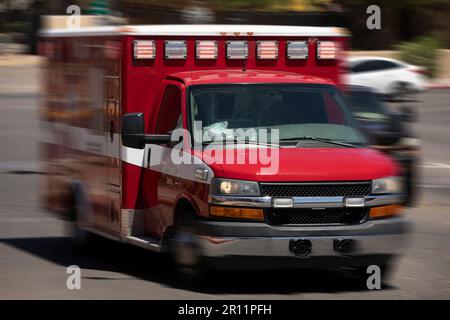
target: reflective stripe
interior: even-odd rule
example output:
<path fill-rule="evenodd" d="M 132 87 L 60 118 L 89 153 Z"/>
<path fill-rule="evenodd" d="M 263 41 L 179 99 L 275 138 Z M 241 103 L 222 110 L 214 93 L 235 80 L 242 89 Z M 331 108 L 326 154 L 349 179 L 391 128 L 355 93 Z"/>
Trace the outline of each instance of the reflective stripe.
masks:
<path fill-rule="evenodd" d="M 163 146 L 152 144 L 146 145 L 144 149 L 138 149 L 121 146 L 119 149 L 119 144 L 121 140 L 120 134 L 114 133 L 112 143 L 108 132 L 100 132 L 93 130 L 64 124 L 48 122 L 41 122 L 41 141 L 66 147 L 72 149 L 122 160 L 127 163 L 191 181 L 195 181 L 209 184 L 214 176 L 212 169 L 199 158 L 187 152 L 183 152 L 183 163 L 179 164 L 175 163 L 172 159 L 172 148 L 168 148 Z M 206 180 L 200 179 L 195 173 L 199 170 L 207 170 Z"/>

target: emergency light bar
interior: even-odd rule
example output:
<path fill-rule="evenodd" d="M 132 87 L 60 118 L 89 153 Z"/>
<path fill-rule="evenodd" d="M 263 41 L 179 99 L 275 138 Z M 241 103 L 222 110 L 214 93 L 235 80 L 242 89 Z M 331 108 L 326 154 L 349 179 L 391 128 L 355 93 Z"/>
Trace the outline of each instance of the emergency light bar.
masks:
<path fill-rule="evenodd" d="M 332 41 L 317 41 L 317 58 L 320 59 L 324 60 L 337 59 L 338 45 L 336 42 Z"/>
<path fill-rule="evenodd" d="M 176 40 L 170 41 L 172 40 L 166 40 L 165 43 L 165 58 L 168 59 L 185 59 L 187 56 L 187 52 L 186 41 L 184 40 Z"/>
<path fill-rule="evenodd" d="M 257 59 L 277 59 L 278 57 L 278 41 L 257 41 Z"/>
<path fill-rule="evenodd" d="M 155 40 L 133 40 L 133 55 L 134 59 L 155 59 L 156 55 L 156 44 Z M 164 50 L 166 59 L 187 59 L 187 44 L 186 40 L 166 40 Z M 218 43 L 214 40 L 196 40 L 196 59 L 217 59 L 218 55 Z M 332 41 L 316 41 L 316 58 L 322 60 L 332 60 L 338 58 L 339 43 Z M 278 46 L 278 41 L 265 40 L 256 42 L 256 59 L 277 59 L 279 51 Z M 227 59 L 248 59 L 248 41 L 226 41 L 226 53 Z M 287 59 L 308 59 L 308 41 L 286 41 L 286 53 Z"/>
<path fill-rule="evenodd" d="M 196 58 L 199 59 L 217 59 L 218 53 L 217 41 L 204 40 L 200 41 L 201 40 L 197 41 L 196 42 Z"/>
<path fill-rule="evenodd" d="M 287 58 L 290 59 L 307 59 L 308 57 L 308 42 L 306 41 L 288 41 L 287 44 Z"/>
<path fill-rule="evenodd" d="M 247 41 L 227 41 L 227 59 L 247 59 L 248 57 L 248 45 Z"/>
<path fill-rule="evenodd" d="M 155 59 L 156 54 L 155 45 L 155 41 L 153 40 L 134 40 L 133 43 L 133 55 L 134 59 Z"/>

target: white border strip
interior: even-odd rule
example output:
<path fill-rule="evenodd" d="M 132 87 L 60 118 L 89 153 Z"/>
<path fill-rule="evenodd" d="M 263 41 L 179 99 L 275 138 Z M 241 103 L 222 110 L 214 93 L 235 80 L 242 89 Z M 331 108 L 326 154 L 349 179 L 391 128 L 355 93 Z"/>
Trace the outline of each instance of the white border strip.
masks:
<path fill-rule="evenodd" d="M 256 25 L 225 25 L 213 24 L 211 25 L 141 25 L 119 26 L 108 26 L 88 27 L 70 30 L 65 28 L 57 29 L 43 29 L 38 33 L 42 36 L 50 37 L 67 36 L 92 36 L 115 35 L 139 35 L 162 36 L 260 36 L 309 36 L 313 37 L 318 36 L 325 37 L 350 36 L 348 29 L 337 27 L 321 27 L 299 26 Z"/>

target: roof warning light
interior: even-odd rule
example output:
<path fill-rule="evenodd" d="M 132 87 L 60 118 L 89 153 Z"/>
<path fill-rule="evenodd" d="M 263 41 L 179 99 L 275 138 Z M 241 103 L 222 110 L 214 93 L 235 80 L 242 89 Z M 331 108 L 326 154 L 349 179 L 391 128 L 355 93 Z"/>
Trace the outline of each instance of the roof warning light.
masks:
<path fill-rule="evenodd" d="M 257 59 L 277 59 L 278 57 L 278 41 L 257 41 Z"/>
<path fill-rule="evenodd" d="M 248 45 L 247 41 L 227 41 L 227 59 L 247 59 L 248 57 Z"/>
<path fill-rule="evenodd" d="M 155 59 L 156 54 L 155 45 L 155 41 L 153 40 L 134 40 L 133 43 L 133 55 L 134 59 Z"/>

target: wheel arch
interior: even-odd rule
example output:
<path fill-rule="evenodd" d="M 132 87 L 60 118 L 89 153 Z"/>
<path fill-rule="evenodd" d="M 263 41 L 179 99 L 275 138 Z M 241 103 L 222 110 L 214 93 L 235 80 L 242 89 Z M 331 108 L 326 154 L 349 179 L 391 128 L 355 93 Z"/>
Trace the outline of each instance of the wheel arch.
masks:
<path fill-rule="evenodd" d="M 174 224 L 176 220 L 182 214 L 187 211 L 190 211 L 195 215 L 196 219 L 199 215 L 199 209 L 195 202 L 192 198 L 187 195 L 183 194 L 182 194 L 177 197 L 177 198 L 175 202 L 176 204 L 174 208 L 173 216 L 173 220 Z"/>
<path fill-rule="evenodd" d="M 167 248 L 167 241 L 171 236 L 174 230 L 176 222 L 178 219 L 182 218 L 184 213 L 188 212 L 192 212 L 193 214 L 191 218 L 198 218 L 199 214 L 199 210 L 193 199 L 186 195 L 183 194 L 178 196 L 175 202 L 176 203 L 173 212 L 173 217 L 172 224 L 165 229 L 161 241 L 163 247 L 162 251 L 164 252 Z"/>

